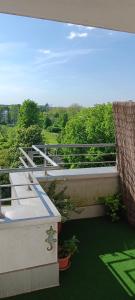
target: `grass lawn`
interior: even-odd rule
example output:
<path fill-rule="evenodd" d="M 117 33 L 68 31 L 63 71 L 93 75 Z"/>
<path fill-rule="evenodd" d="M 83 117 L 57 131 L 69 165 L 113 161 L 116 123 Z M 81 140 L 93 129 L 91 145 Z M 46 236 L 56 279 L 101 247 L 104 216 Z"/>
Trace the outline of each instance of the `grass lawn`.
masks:
<path fill-rule="evenodd" d="M 124 300 L 135 299 L 135 233 L 134 229 L 124 222 L 112 223 L 108 220 L 104 218 L 97 218 L 93 219 L 89 219 L 76 221 L 72 221 L 65 223 L 61 234 L 66 238 L 71 237 L 74 233 L 80 241 L 79 252 L 73 257 L 71 267 L 70 269 L 60 274 L 60 287 L 52 288 L 32 293 L 14 297 L 11 299 L 22 300 L 64 300 Z"/>
<path fill-rule="evenodd" d="M 51 144 L 57 144 L 58 143 L 57 139 L 58 135 L 57 133 L 50 132 L 46 130 L 43 130 L 42 133 L 44 143 Z"/>

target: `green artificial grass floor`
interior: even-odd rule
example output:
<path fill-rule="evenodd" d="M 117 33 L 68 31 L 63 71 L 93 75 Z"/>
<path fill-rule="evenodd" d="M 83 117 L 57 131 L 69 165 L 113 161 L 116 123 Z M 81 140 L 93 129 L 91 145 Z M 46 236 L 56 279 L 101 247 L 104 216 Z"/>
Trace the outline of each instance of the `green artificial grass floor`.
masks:
<path fill-rule="evenodd" d="M 64 224 L 62 232 L 62 238 L 70 238 L 74 234 L 80 240 L 79 251 L 73 258 L 71 266 L 69 270 L 60 273 L 60 287 L 52 288 L 14 297 L 11 299 L 22 300 L 66 300 L 124 300 L 135 299 L 135 234 L 134 229 L 124 222 L 112 223 L 105 218 L 97 218 L 93 219 L 88 219 L 76 221 L 70 221 Z"/>

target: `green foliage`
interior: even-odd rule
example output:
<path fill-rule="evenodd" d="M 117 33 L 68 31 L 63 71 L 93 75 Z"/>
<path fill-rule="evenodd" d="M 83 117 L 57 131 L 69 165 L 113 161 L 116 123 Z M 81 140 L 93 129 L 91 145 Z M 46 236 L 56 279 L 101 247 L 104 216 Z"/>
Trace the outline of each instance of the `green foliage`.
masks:
<path fill-rule="evenodd" d="M 8 198 L 6 197 L 10 198 L 11 196 L 11 191 L 10 187 L 2 187 L 1 190 L 1 198 Z M 5 184 L 9 184 L 10 183 L 9 176 L 8 174 L 0 174 L 0 183 L 1 185 Z M 9 205 L 10 204 L 10 200 L 8 203 L 6 200 L 5 205 Z M 4 205 L 4 202 L 3 203 Z"/>
<path fill-rule="evenodd" d="M 2 149 L 4 150 L 0 150 L 0 166 L 1 168 L 5 168 L 10 166 L 10 162 L 9 155 L 10 154 L 9 149 Z"/>
<path fill-rule="evenodd" d="M 50 117 L 46 114 L 44 114 L 43 123 L 43 128 L 45 128 L 45 129 L 51 126 L 52 125 L 52 121 Z"/>
<path fill-rule="evenodd" d="M 71 200 L 65 193 L 66 189 L 67 189 L 66 187 L 61 190 L 58 193 L 56 190 L 56 183 L 54 180 L 50 185 L 47 192 L 48 195 L 57 208 L 60 213 L 62 217 L 62 222 L 64 222 L 68 220 L 71 212 L 74 211 L 75 211 L 75 206 Z"/>
<path fill-rule="evenodd" d="M 71 239 L 67 240 L 64 241 L 62 245 L 60 245 L 59 250 L 59 258 L 62 258 L 73 255 L 78 251 L 78 247 L 79 241 L 74 234 L 73 237 Z"/>
<path fill-rule="evenodd" d="M 66 126 L 63 131 L 61 137 L 61 142 L 66 143 L 91 143 L 114 142 L 115 138 L 114 137 L 114 124 L 113 117 L 112 106 L 109 102 L 108 104 L 95 105 L 94 107 L 83 109 L 77 114 L 67 122 Z"/>
<path fill-rule="evenodd" d="M 42 139 L 44 143 L 69 143 L 74 144 L 102 143 L 110 143 L 114 142 L 114 126 L 112 108 L 112 104 L 103 104 L 88 108 L 85 109 L 76 104 L 66 108 L 58 107 L 60 108 L 51 107 L 47 104 L 39 106 L 33 101 L 29 100 L 25 100 L 22 106 L 18 105 L 4 106 L 6 105 L 0 105 L 0 119 L 3 123 L 3 112 L 7 111 L 6 117 L 8 122 L 11 124 L 15 124 L 20 110 L 18 126 L 10 127 L 6 125 L 0 126 L 0 166 L 15 166 L 19 164 L 18 158 L 19 151 L 18 153 L 17 147 L 22 146 L 30 146 L 37 143 L 42 143 Z M 57 153 L 64 155 L 63 161 L 65 165 L 72 168 L 76 167 L 93 166 L 91 162 L 110 160 L 115 160 L 115 157 L 111 155 L 112 149 L 107 148 L 105 149 L 93 148 L 89 149 L 75 148 L 70 149 L 58 149 Z M 31 126 L 35 126 L 35 125 L 40 127 L 40 129 L 36 127 L 32 129 Z M 103 156 L 105 152 L 108 156 Z M 79 154 L 79 156 L 74 156 L 74 154 Z M 88 165 L 84 164 L 87 160 Z M 41 128 L 42 130 L 42 138 L 41 136 Z M 96 162 L 94 166 L 97 166 Z M 25 131 L 28 127 L 29 129 Z"/>
<path fill-rule="evenodd" d="M 90 143 L 112 143 L 115 141 L 114 132 L 114 124 L 112 108 L 112 104 L 110 103 L 106 104 L 97 105 L 92 108 L 88 109 L 88 115 L 86 119 L 86 129 L 88 141 Z"/>
<path fill-rule="evenodd" d="M 42 141 L 41 128 L 37 125 L 32 125 L 27 128 L 17 128 L 16 135 L 16 139 L 15 144 L 18 146 L 22 146 L 20 145 L 24 146 L 29 147 L 33 145 L 34 144 L 38 144 L 42 143 Z"/>
<path fill-rule="evenodd" d="M 16 135 L 13 146 L 10 147 L 10 151 L 9 155 L 10 165 L 13 167 L 17 167 L 19 164 L 20 163 L 19 158 L 20 154 L 19 149 L 19 147 L 30 147 L 34 144 L 40 144 L 42 143 L 42 139 L 41 128 L 37 125 L 32 125 L 27 128 L 17 128 L 16 131 Z"/>
<path fill-rule="evenodd" d="M 115 139 L 114 134 L 114 124 L 112 108 L 112 104 L 109 103 L 107 104 L 96 105 L 93 107 L 85 109 L 81 109 L 81 111 L 68 121 L 59 138 L 59 143 L 68 144 L 81 144 L 110 143 L 114 143 Z M 98 148 L 85 149 L 73 148 L 71 149 L 63 149 L 63 154 L 65 155 L 64 159 L 65 163 L 70 163 L 70 167 L 80 166 L 83 167 L 82 161 L 83 163 L 85 160 L 89 162 L 99 161 L 112 160 L 116 159 L 109 153 L 112 152 L 112 148 L 102 149 Z M 75 156 L 75 157 L 71 154 L 80 154 L 80 157 Z M 104 155 L 106 152 L 107 156 Z M 78 163 L 81 162 L 81 164 Z"/>
<path fill-rule="evenodd" d="M 41 144 L 42 142 L 42 136 L 41 131 L 42 129 L 37 125 L 32 125 L 27 128 L 21 127 L 23 128 L 16 127 L 7 129 L 7 131 L 6 132 L 4 127 L 5 135 L 5 143 L 2 144 L 2 149 L 0 149 L 0 166 L 4 168 L 5 167 L 18 167 L 20 163 L 19 158 L 20 154 L 19 149 L 19 147 L 29 147 L 33 145 L 34 144 Z"/>
<path fill-rule="evenodd" d="M 99 199 L 101 204 L 102 202 L 105 206 L 106 212 L 106 214 L 111 218 L 112 222 L 115 222 L 119 220 L 122 214 L 122 212 L 125 208 L 125 207 L 122 202 L 122 199 L 121 194 L 113 194 L 115 195 L 106 196 L 108 197 L 103 197 Z"/>
<path fill-rule="evenodd" d="M 24 127 L 26 128 L 32 125 L 39 124 L 40 122 L 39 109 L 37 104 L 33 101 L 29 99 L 27 100 L 25 100 L 21 106 L 19 114 L 18 125 L 20 127 Z"/>

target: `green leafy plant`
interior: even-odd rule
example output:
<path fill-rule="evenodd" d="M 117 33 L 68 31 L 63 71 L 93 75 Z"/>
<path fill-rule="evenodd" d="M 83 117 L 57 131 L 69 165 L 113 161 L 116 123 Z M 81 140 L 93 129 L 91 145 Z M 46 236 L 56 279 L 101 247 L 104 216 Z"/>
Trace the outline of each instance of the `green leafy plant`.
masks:
<path fill-rule="evenodd" d="M 60 213 L 62 217 L 62 222 L 64 222 L 69 219 L 70 214 L 73 210 L 74 212 L 76 208 L 74 204 L 71 200 L 69 196 L 67 196 L 65 192 L 67 188 L 68 187 L 65 187 L 61 190 L 58 193 L 56 190 L 56 183 L 54 180 L 50 185 L 47 192 L 48 195 L 57 208 Z"/>
<path fill-rule="evenodd" d="M 122 211 L 124 211 L 125 207 L 123 203 L 122 202 L 122 198 L 121 194 L 113 194 L 115 195 L 111 195 L 106 197 L 99 198 L 100 203 L 104 204 L 105 206 L 106 211 L 106 215 L 107 215 L 111 218 L 112 222 L 115 222 L 119 220 L 122 214 Z"/>
<path fill-rule="evenodd" d="M 73 237 L 71 239 L 67 240 L 64 241 L 62 245 L 59 246 L 59 258 L 63 258 L 65 257 L 74 255 L 78 250 L 78 247 L 79 241 L 74 234 Z"/>

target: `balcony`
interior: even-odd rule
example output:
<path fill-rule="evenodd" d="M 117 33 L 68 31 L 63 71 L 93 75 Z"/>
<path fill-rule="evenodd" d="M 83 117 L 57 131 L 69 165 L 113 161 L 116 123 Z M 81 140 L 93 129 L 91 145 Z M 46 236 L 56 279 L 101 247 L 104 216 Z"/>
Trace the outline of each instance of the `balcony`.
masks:
<path fill-rule="evenodd" d="M 135 291 L 133 282 L 134 270 L 131 270 L 130 266 L 134 261 L 134 234 L 132 229 L 124 221 L 114 225 L 104 217 L 105 214 L 104 205 L 99 202 L 99 197 L 116 194 L 119 189 L 119 178 L 117 174 L 115 144 L 93 144 L 91 145 L 34 145 L 30 148 L 24 149 L 20 148 L 20 168 L 16 169 L 6 169 L 0 170 L 0 174 L 9 174 L 10 183 L 0 185 L 1 191 L 0 241 L 3 246 L 0 250 L 0 276 L 1 280 L 0 295 L 1 298 L 39 290 L 44 290 L 27 296 L 28 297 L 46 297 L 51 300 L 54 297 L 69 299 L 82 299 L 85 292 L 85 299 L 104 299 L 108 293 L 108 300 L 111 295 L 119 295 L 119 300 L 127 299 L 131 296 L 135 295 Z M 79 251 L 73 260 L 70 269 L 60 274 L 60 281 L 59 278 L 59 273 L 57 251 L 58 253 L 58 227 L 61 217 L 58 211 L 47 194 L 48 188 L 55 181 L 57 192 L 66 187 L 67 194 L 80 211 L 70 213 L 70 220 L 64 224 L 61 236 L 62 239 L 69 238 L 75 234 L 80 242 Z M 119 273 L 117 269 L 117 263 L 121 268 L 125 268 L 122 258 L 126 261 L 127 268 Z M 130 272 L 132 276 L 128 275 L 129 286 L 124 279 L 123 272 Z M 3 188 L 5 193 L 6 189 L 11 189 L 11 196 L 3 197 Z M 93 152 L 93 149 L 98 149 L 98 155 Z M 72 149 L 77 149 L 77 151 L 69 151 Z M 24 296 L 17 296 L 18 299 Z M 111 260 L 111 268 L 109 259 Z M 46 289 L 50 287 L 56 288 Z"/>

